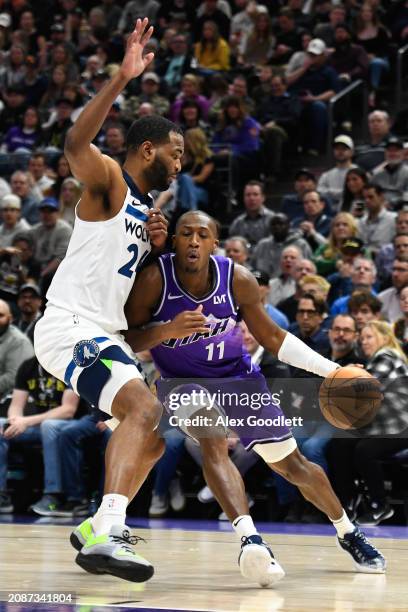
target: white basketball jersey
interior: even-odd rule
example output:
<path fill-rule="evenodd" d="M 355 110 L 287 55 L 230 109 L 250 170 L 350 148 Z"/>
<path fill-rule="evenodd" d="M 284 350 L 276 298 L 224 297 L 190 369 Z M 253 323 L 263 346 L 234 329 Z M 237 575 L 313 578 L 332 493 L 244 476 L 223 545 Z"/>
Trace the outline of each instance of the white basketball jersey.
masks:
<path fill-rule="evenodd" d="M 146 224 L 147 217 L 146 213 L 152 202 L 150 196 L 143 196 L 129 176 L 124 173 L 128 188 L 123 205 L 117 215 L 109 220 L 93 222 L 83 221 L 76 215 L 74 227 L 66 255 L 58 268 L 47 293 L 47 306 L 55 306 L 72 312 L 96 323 L 110 333 L 115 333 L 128 328 L 124 312 L 124 307 L 135 279 L 135 274 L 151 250 Z"/>

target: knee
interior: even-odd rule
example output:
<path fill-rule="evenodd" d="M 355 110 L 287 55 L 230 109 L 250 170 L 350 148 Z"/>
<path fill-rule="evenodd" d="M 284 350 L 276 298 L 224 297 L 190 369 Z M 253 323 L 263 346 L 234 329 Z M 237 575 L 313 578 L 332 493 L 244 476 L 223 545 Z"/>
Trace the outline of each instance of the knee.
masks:
<path fill-rule="evenodd" d="M 121 422 L 126 421 L 128 427 L 135 428 L 147 432 L 152 432 L 157 426 L 161 417 L 163 408 L 162 405 L 152 393 L 146 388 L 141 394 L 139 390 L 131 390 L 126 393 L 121 393 L 117 395 L 121 396 L 116 398 L 112 409 L 112 414 Z"/>
<path fill-rule="evenodd" d="M 213 464 L 217 464 L 228 459 L 228 444 L 227 439 L 224 438 L 220 439 L 204 438 L 200 440 L 200 447 L 202 452 L 203 466 L 205 467 Z"/>
<path fill-rule="evenodd" d="M 41 436 L 46 437 L 57 437 L 64 424 L 61 420 L 52 419 L 48 419 L 40 423 L 40 428 Z"/>
<path fill-rule="evenodd" d="M 296 451 L 290 455 L 284 460 L 278 464 L 276 466 L 277 471 L 287 480 L 293 484 L 300 486 L 307 483 L 311 464 L 300 452 Z"/>

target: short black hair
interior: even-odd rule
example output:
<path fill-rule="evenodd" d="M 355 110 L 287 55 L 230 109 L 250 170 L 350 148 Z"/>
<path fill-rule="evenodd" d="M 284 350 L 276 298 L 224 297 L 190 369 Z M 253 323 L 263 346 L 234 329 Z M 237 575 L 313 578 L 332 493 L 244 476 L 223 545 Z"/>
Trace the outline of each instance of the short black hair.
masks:
<path fill-rule="evenodd" d="M 165 144 L 169 142 L 169 136 L 170 132 L 175 132 L 181 135 L 183 134 L 181 128 L 169 120 L 159 115 L 151 115 L 149 116 L 145 116 L 133 122 L 128 131 L 126 141 L 126 148 L 129 150 L 137 150 L 143 142 L 149 141 L 156 145 Z"/>
<path fill-rule="evenodd" d="M 209 215 L 205 212 L 201 210 L 192 210 L 186 212 L 180 216 L 176 224 L 175 231 L 176 234 L 180 226 L 188 215 L 197 214 L 206 218 L 212 224 L 216 238 L 218 238 L 220 233 L 221 228 L 220 223 L 216 219 Z"/>

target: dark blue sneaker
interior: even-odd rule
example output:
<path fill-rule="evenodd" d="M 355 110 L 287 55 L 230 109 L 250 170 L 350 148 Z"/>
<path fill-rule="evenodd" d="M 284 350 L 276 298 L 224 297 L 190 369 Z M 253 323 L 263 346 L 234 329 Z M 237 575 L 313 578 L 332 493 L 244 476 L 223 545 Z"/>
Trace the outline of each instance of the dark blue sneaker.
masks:
<path fill-rule="evenodd" d="M 338 544 L 341 548 L 350 554 L 353 559 L 356 569 L 361 572 L 366 573 L 385 573 L 386 565 L 386 560 L 378 550 L 369 542 L 364 534 L 356 527 L 352 533 L 345 534 L 344 538 L 337 537 Z"/>
<path fill-rule="evenodd" d="M 249 580 L 256 582 L 263 587 L 267 587 L 279 581 L 285 575 L 284 571 L 275 559 L 271 550 L 258 534 L 251 536 L 242 538 L 241 551 L 238 560 L 238 562 L 242 576 Z"/>

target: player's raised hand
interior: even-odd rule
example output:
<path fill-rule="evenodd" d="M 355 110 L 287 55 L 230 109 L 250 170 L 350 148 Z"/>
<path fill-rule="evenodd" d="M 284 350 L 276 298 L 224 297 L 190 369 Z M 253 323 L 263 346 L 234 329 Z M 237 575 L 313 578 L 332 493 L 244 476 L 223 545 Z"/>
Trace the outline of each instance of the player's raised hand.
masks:
<path fill-rule="evenodd" d="M 151 244 L 158 250 L 160 250 L 164 248 L 166 241 L 168 232 L 167 229 L 168 223 L 161 210 L 157 209 L 150 209 L 147 214 L 149 218 L 146 223 L 147 228 Z"/>
<path fill-rule="evenodd" d="M 206 325 L 206 318 L 202 313 L 202 305 L 199 305 L 195 311 L 184 311 L 178 314 L 169 324 L 169 332 L 172 338 L 183 338 L 194 333 L 206 333 L 210 330 Z"/>
<path fill-rule="evenodd" d="M 148 19 L 144 18 L 143 20 L 137 18 L 135 29 L 130 34 L 127 39 L 125 55 L 120 68 L 120 72 L 128 81 L 140 75 L 151 62 L 154 57 L 154 53 L 149 53 L 144 56 L 144 48 L 153 33 L 153 27 L 148 27 Z"/>

